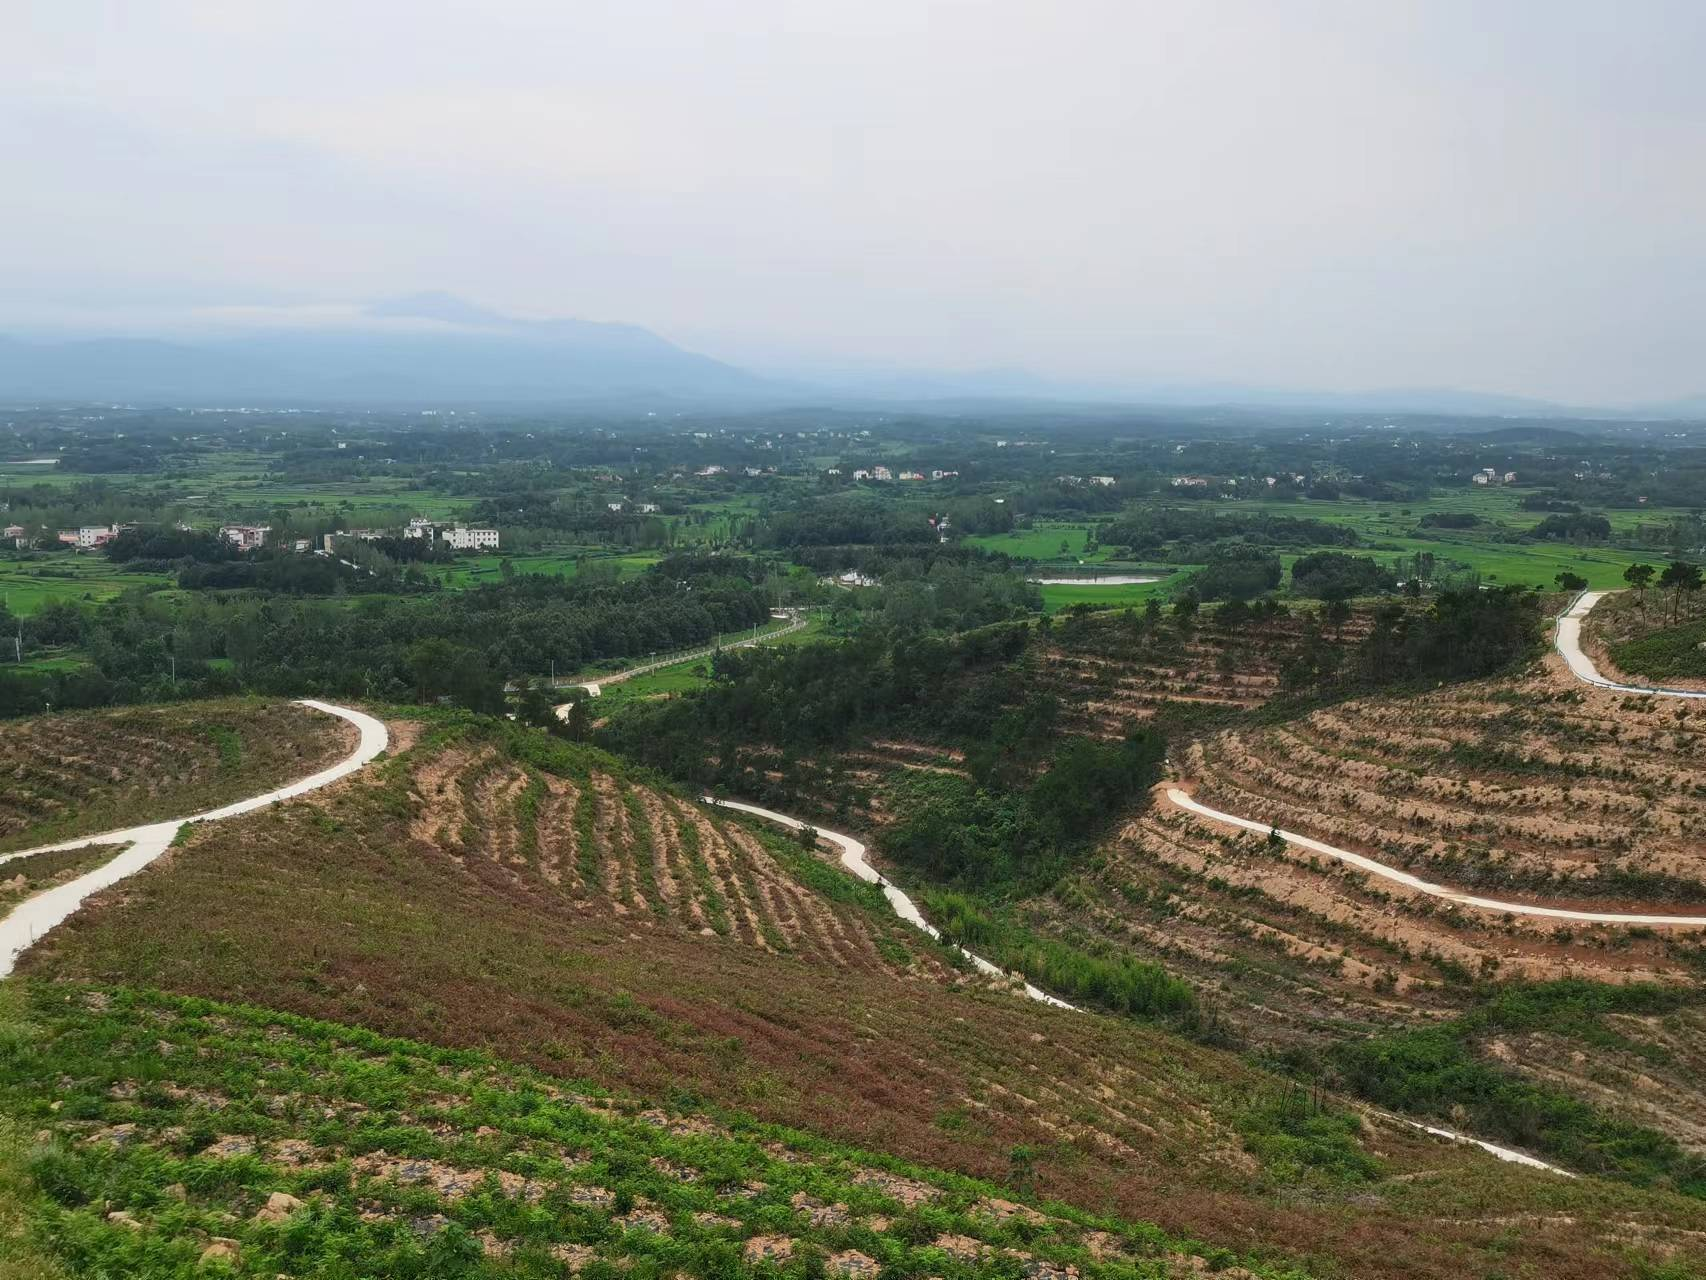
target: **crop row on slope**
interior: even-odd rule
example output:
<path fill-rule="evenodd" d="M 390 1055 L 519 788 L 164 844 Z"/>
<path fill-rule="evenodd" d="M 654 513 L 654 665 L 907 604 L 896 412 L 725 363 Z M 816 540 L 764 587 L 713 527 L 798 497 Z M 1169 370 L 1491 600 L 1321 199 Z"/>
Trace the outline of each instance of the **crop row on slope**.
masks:
<path fill-rule="evenodd" d="M 730 1276 L 744 1271 L 873 1280 L 881 1273 L 1042 1280 L 1139 1280 L 1201 1273 L 1305 1279 L 1303 1270 L 1171 1238 L 1157 1228 L 1024 1204 L 1014 1190 L 905 1166 L 751 1120 L 666 1109 L 563 1083 L 474 1053 L 449 1051 L 255 1008 L 134 991 L 37 987 L 26 1017 L 0 1015 L 10 1049 L 0 1063 L 0 1115 L 39 1131 L 27 1167 L 40 1191 L 12 1191 L 27 1240 L 77 1272 L 163 1278 L 218 1264 L 248 1274 L 431 1276 Z"/>
<path fill-rule="evenodd" d="M 1466 1257 L 1492 1262 L 1514 1246 L 1564 1280 L 1635 1274 L 1627 1233 L 1664 1233 L 1693 1209 L 1674 1197 L 1591 1182 L 1563 1185 L 1372 1119 L 1351 1136 L 1378 1173 L 1350 1184 L 1317 1177 L 1324 1160 L 1355 1169 L 1311 1121 L 1251 1105 L 1284 1084 L 1234 1056 L 1124 1021 L 1047 1009 L 966 980 L 937 949 L 894 920 L 879 897 L 775 834 L 723 823 L 726 842 L 756 841 L 776 870 L 755 872 L 751 901 L 778 904 L 753 935 L 716 931 L 713 905 L 686 846 L 657 858 L 659 820 L 647 843 L 631 825 L 651 793 L 685 820 L 684 803 L 620 761 L 493 720 L 435 720 L 393 759 L 317 796 L 193 831 L 168 859 L 60 928 L 24 959 L 32 976 L 133 985 L 142 980 L 183 994 L 240 999 L 454 1047 L 483 1046 L 552 1075 L 682 1104 L 722 1106 L 970 1176 L 1010 1177 L 1016 1157 L 1044 1195 L 1240 1248 L 1302 1240 L 1311 1266 L 1366 1277 L 1459 1276 Z M 790 944 L 782 897 L 788 885 L 814 893 L 822 924 Z M 1539 1193 L 1573 1219 L 1566 1227 L 1491 1222 L 1530 1211 Z"/>
<path fill-rule="evenodd" d="M 354 727 L 294 703 L 257 699 L 230 699 L 38 717 L 9 723 L 0 738 L 0 850 L 21 848 L 209 809 L 306 776 L 346 753 L 354 744 Z"/>

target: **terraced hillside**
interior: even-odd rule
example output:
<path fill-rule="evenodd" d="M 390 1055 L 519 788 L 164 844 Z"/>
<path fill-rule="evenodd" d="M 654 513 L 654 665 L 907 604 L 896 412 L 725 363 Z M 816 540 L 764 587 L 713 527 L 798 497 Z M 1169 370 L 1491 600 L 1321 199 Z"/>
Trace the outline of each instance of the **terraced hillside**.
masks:
<path fill-rule="evenodd" d="M 1033 672 L 1041 687 L 1055 691 L 1068 706 L 1075 729 L 1119 737 L 1136 725 L 1170 713 L 1252 709 L 1263 705 L 1286 690 L 1288 678 L 1318 664 L 1335 665 L 1369 633 L 1371 614 L 1364 608 L 1340 624 L 1322 623 L 1316 610 L 1301 608 L 1289 613 L 1253 620 L 1243 611 L 1206 611 L 1201 622 L 1184 627 L 1170 621 L 1145 627 L 1134 617 L 1103 613 L 1068 618 L 1053 627 L 1044 644 L 1031 656 Z"/>
<path fill-rule="evenodd" d="M 724 822 L 702 806 L 629 778 L 613 760 L 568 777 L 517 760 L 498 742 L 430 745 L 406 778 L 410 844 L 424 856 L 445 855 L 462 871 L 496 892 L 598 913 L 648 927 L 666 923 L 702 936 L 720 936 L 770 953 L 784 952 L 834 967 L 881 968 L 889 963 L 878 944 L 891 934 L 798 880 L 800 870 L 838 892 L 849 888 L 800 850 L 784 866 L 775 847 L 741 825 Z M 906 954 L 890 945 L 888 957 Z"/>
<path fill-rule="evenodd" d="M 393 726 L 397 755 L 315 796 L 192 830 L 168 858 L 91 905 L 24 956 L 26 978 L 239 1000 L 458 1049 L 479 1048 L 561 1080 L 687 1110 L 729 1110 L 960 1175 L 1005 1181 L 1092 1212 L 1112 1214 L 1325 1275 L 1459 1277 L 1468 1258 L 1490 1269 L 1515 1249 L 1557 1278 L 1627 1276 L 1682 1249 L 1699 1204 L 1667 1192 L 1521 1170 L 1330 1099 L 1310 1099 L 1236 1055 L 1128 1020 L 1049 1009 L 968 978 L 946 953 L 894 919 L 879 895 L 778 834 L 705 813 L 619 760 L 492 720 L 446 718 Z M 387 1087 L 392 1118 L 345 1147 L 356 1226 L 363 1211 L 394 1216 L 371 1229 L 394 1245 L 412 1220 L 440 1213 L 516 1248 L 479 1265 L 527 1267 L 556 1244 L 613 1245 L 606 1221 L 566 1237 L 487 1193 L 452 1213 L 442 1195 L 494 1161 L 559 1205 L 565 1177 L 531 1160 L 482 1156 L 436 1127 L 473 1114 L 426 1112 Z M 274 1125 L 264 1103 L 244 1104 L 244 1124 L 200 1113 L 162 1156 L 196 1197 L 217 1189 L 242 1222 L 276 1189 L 306 1202 L 313 1187 L 348 1198 L 318 1173 L 192 1163 L 222 1136 L 348 1144 L 341 1112 L 299 1136 Z M 773 1204 L 750 1220 L 709 1192 L 671 1200 L 643 1181 L 592 1184 L 649 1199 L 687 1236 L 679 1211 L 723 1213 L 768 1234 L 807 1241 L 803 1220 Z M 173 1032 L 148 1030 L 139 1043 L 167 1042 L 148 1071 L 116 1066 L 142 1093 L 110 1102 L 155 1107 L 165 1088 L 212 1089 L 206 1080 L 179 1079 Z M 220 1230 L 267 1275 L 277 1274 L 270 1233 Z M 261 1089 L 240 1073 L 223 1096 L 250 1099 L 312 1089 L 295 1075 Z M 964 1274 L 960 1263 L 915 1253 L 893 1256 L 900 1274 Z M 888 1259 L 890 1246 L 868 1236 L 823 1234 L 814 1243 Z M 153 1124 L 121 1107 L 93 1111 L 81 1092 L 66 1119 Z M 972 1230 L 951 1216 L 906 1236 L 910 1249 Z M 140 1218 L 177 1209 L 132 1191 L 112 1209 Z M 808 1197 L 878 1212 L 825 1179 Z M 69 1165 L 62 1185 L 45 1165 L 46 1185 L 101 1186 Z M 430 1181 L 391 1193 L 372 1184 L 405 1175 Z M 804 1244 L 785 1272 L 817 1274 Z M 1036 1256 L 1085 1268 L 1087 1260 L 1037 1249 Z M 1567 1221 L 1527 1217 L 1540 1202 Z"/>
<path fill-rule="evenodd" d="M 1228 731 L 1193 745 L 1177 765 L 1204 804 L 1333 843 L 1454 888 L 1507 899 L 1596 908 L 1686 912 L 1706 899 L 1706 820 L 1698 807 L 1706 782 L 1706 710 L 1589 690 L 1547 670 L 1513 684 L 1476 683 L 1406 700 L 1351 702 L 1278 727 Z M 1217 963 L 1241 955 L 1253 964 L 1279 957 L 1312 977 L 1303 996 L 1313 1006 L 1322 984 L 1376 1010 L 1394 999 L 1427 1001 L 1435 988 L 1477 975 L 1541 979 L 1569 974 L 1608 980 L 1688 981 L 1701 940 L 1698 930 L 1627 929 L 1488 912 L 1449 904 L 1294 848 L 1162 805 L 1127 829 L 1109 852 L 1121 884 L 1185 889 L 1184 921 L 1169 926 L 1172 945 Z"/>
<path fill-rule="evenodd" d="M 731 790 L 741 795 L 876 832 L 921 802 L 919 791 L 933 777 L 971 778 L 966 756 L 980 745 L 979 735 L 954 726 L 952 711 L 976 705 L 1029 715 L 1038 700 L 1050 700 L 1054 707 L 1039 732 L 1053 738 L 1079 734 L 1114 741 L 1159 719 L 1171 725 L 1189 725 L 1254 709 L 1315 684 L 1352 661 L 1353 649 L 1370 631 L 1372 614 L 1362 609 L 1340 624 L 1324 623 L 1313 608 L 1262 616 L 1241 607 L 1205 611 L 1199 619 L 1151 618 L 1134 611 L 1068 614 L 1043 628 L 1019 628 L 1020 641 L 1001 659 L 955 675 L 941 685 L 916 688 L 913 714 L 826 750 L 785 749 L 752 737 L 731 747 L 746 770 Z M 619 737 L 632 751 L 644 747 Z"/>
<path fill-rule="evenodd" d="M 1187 746 L 1173 761 L 1177 775 L 1211 807 L 1319 839 L 1455 889 L 1506 900 L 1595 909 L 1703 915 L 1706 904 L 1706 706 L 1596 691 L 1571 680 L 1550 660 L 1513 681 L 1469 683 L 1410 698 L 1351 701 L 1281 725 L 1224 730 Z M 1687 996 L 1706 969 L 1706 929 L 1591 924 L 1489 911 L 1447 902 L 1271 838 L 1183 811 L 1166 801 L 1163 787 L 1154 805 L 1103 846 L 1093 863 L 1020 911 L 1029 924 L 1093 949 L 1111 947 L 1161 961 L 1192 979 L 1253 1042 L 1310 1051 L 1394 1028 L 1423 1026 L 1476 1009 L 1488 981 L 1586 980 L 1612 984 L 1653 983 Z M 1701 1002 L 1682 999 L 1609 1015 L 1583 1038 L 1530 1025 L 1481 1027 L 1472 1038 L 1485 1059 L 1668 1134 L 1706 1156 L 1706 1116 L 1694 1081 L 1706 1048 Z"/>
<path fill-rule="evenodd" d="M 345 722 L 283 700 L 228 699 L 57 715 L 10 721 L 0 736 L 0 850 L 16 849 L 213 808 L 315 772 L 352 749 L 356 731 Z"/>

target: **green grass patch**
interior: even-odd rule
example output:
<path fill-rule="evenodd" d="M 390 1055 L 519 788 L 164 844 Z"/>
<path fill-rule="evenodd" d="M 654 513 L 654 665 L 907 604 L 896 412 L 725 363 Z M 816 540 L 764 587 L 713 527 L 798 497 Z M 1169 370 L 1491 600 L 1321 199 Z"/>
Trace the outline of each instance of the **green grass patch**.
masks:
<path fill-rule="evenodd" d="M 1307 1280 L 1308 1270 L 1178 1239 L 1150 1225 L 1100 1218 L 1056 1205 L 1027 1219 L 993 1211 L 1022 1191 L 914 1166 L 731 1113 L 704 1114 L 685 1099 L 663 1108 L 550 1077 L 474 1052 L 441 1049 L 269 1010 L 130 990 L 12 984 L 0 998 L 0 1222 L 9 1228 L 0 1273 L 10 1280 L 71 1273 L 162 1280 L 201 1273 L 341 1277 L 561 1277 L 567 1259 L 592 1280 L 675 1275 L 718 1279 L 752 1273 L 757 1241 L 785 1241 L 785 1254 L 757 1271 L 800 1280 L 822 1278 L 835 1257 L 857 1252 L 885 1276 L 950 1275 L 959 1280 L 1012 1280 L 1023 1273 L 1121 1280 L 1164 1274 L 1193 1254 L 1215 1270 L 1241 1265 L 1263 1280 Z M 201 1260 L 213 1241 L 226 1240 L 227 1262 Z M 42 1139 L 27 1149 L 16 1135 L 40 1130 Z M 942 1242 L 973 1241 L 955 1255 Z"/>

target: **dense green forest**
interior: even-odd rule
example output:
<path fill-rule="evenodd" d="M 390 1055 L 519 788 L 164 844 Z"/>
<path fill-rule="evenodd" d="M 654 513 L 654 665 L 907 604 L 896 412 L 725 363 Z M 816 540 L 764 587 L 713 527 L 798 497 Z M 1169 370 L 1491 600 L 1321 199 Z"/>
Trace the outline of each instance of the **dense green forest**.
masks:
<path fill-rule="evenodd" d="M 25 714 L 51 705 L 62 708 L 250 689 L 266 692 L 425 700 L 445 695 L 478 710 L 503 711 L 505 678 L 548 673 L 554 660 L 566 670 L 600 659 L 638 657 L 710 640 L 721 633 L 752 627 L 768 618 L 767 590 L 749 561 L 683 557 L 627 581 L 593 571 L 576 579 L 534 574 L 431 597 L 378 596 L 349 600 L 300 600 L 244 593 L 177 602 L 127 598 L 90 609 L 68 603 L 52 606 L 20 622 L 0 616 L 4 630 L 27 628 L 36 642 L 79 644 L 91 657 L 91 668 L 71 672 L 0 674 L 0 714 Z"/>

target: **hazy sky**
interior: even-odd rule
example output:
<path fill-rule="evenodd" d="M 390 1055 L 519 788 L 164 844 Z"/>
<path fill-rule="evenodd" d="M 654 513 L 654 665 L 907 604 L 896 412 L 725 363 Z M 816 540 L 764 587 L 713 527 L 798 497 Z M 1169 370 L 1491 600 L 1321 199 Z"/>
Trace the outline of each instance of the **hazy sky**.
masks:
<path fill-rule="evenodd" d="M 1023 366 L 1046 374 L 1140 382 L 1219 381 L 1336 388 L 1448 385 L 1605 402 L 1706 391 L 1706 2 L 1551 0 L 1109 0 L 610 0 L 270 0 L 0 0 L 0 330 L 54 322 L 137 332 L 223 306 L 295 309 L 439 288 L 502 310 L 639 322 L 691 347 L 748 365 Z"/>

